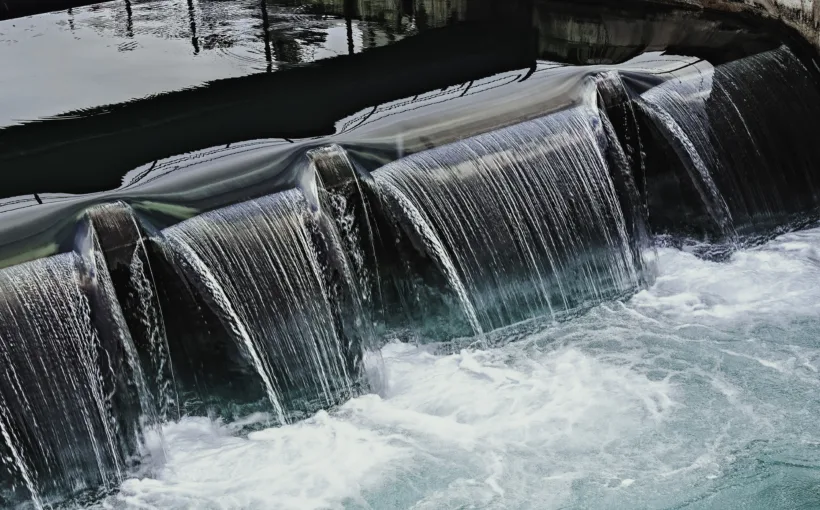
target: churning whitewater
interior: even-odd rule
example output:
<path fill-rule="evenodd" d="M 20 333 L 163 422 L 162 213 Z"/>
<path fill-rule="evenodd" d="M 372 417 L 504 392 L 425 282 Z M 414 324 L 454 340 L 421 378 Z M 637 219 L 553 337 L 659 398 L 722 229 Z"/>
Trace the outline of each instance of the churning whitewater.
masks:
<path fill-rule="evenodd" d="M 653 285 L 624 302 L 608 302 L 569 322 L 542 326 L 524 323 L 503 332 L 516 342 L 486 350 L 468 348 L 452 354 L 439 345 L 418 346 L 392 341 L 369 359 L 373 367 L 384 363 L 385 383 L 379 394 L 364 395 L 299 423 L 273 428 L 274 416 L 256 415 L 228 424 L 205 417 L 188 417 L 164 427 L 166 461 L 145 467 L 153 472 L 125 482 L 118 492 L 96 505 L 104 508 L 225 509 L 413 508 L 418 509 L 493 508 L 815 508 L 820 496 L 820 294 L 820 228 L 784 235 L 758 248 L 739 250 L 726 262 L 706 261 L 684 250 L 661 248 L 657 251 L 658 278 Z"/>

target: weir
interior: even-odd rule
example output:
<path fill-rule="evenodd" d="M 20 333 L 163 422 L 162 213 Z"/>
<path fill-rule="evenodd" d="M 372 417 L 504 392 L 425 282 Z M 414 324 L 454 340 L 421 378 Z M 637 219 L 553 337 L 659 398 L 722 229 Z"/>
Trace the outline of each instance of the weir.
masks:
<path fill-rule="evenodd" d="M 359 294 L 336 232 L 320 212 L 314 211 L 302 195 L 294 190 L 244 203 L 197 217 L 164 231 L 163 236 L 185 276 L 212 307 L 257 372 L 268 399 L 280 423 L 288 423 L 285 402 L 307 401 L 305 409 L 325 407 L 349 398 L 358 382 L 363 344 L 373 341 L 367 336 L 368 326 L 357 301 Z"/>
<path fill-rule="evenodd" d="M 546 314 L 558 318 L 562 313 L 636 288 L 643 268 L 635 265 L 624 215 L 608 169 L 605 153 L 607 141 L 596 108 L 584 105 L 519 125 L 405 158 L 374 172 L 372 185 L 414 238 L 419 239 L 424 250 L 447 279 L 475 333 Z"/>
<path fill-rule="evenodd" d="M 624 30 L 623 14 L 583 17 L 571 6 L 536 13 L 549 32 L 535 38 L 540 58 L 527 67 L 495 73 L 381 103 L 335 119 L 335 133 L 319 138 L 249 140 L 146 162 L 126 174 L 119 189 L 91 195 L 43 195 L 3 199 L 0 210 L 0 375 L 0 505 L 28 502 L 37 509 L 66 498 L 113 490 L 145 463 L 147 435 L 158 436 L 159 425 L 187 415 L 209 415 L 231 420 L 255 411 L 267 412 L 269 425 L 285 425 L 383 385 L 364 361 L 387 341 L 446 342 L 463 337 L 473 342 L 493 343 L 493 331 L 531 321 L 561 322 L 598 304 L 631 295 L 654 281 L 653 250 L 659 243 L 724 243 L 725 252 L 816 221 L 820 212 L 820 147 L 812 138 L 820 129 L 820 83 L 817 70 L 804 54 L 761 33 L 702 18 L 693 24 L 710 27 L 705 42 L 682 29 L 663 39 L 676 17 L 652 19 L 643 40 Z"/>
<path fill-rule="evenodd" d="M 122 481 L 135 462 L 144 425 L 156 422 L 156 414 L 144 384 L 144 378 L 104 265 L 89 268 L 87 264 L 101 262 L 93 252 L 85 261 L 80 255 L 69 253 L 13 267 L 0 272 L 0 354 L 4 363 L 0 381 L 0 432 L 4 438 L 0 501 L 7 505 L 17 500 L 30 499 L 38 508 L 58 495 L 113 489 Z"/>
<path fill-rule="evenodd" d="M 157 294 L 156 280 L 148 250 L 148 241 L 144 236 L 137 218 L 129 206 L 121 202 L 101 205 L 89 210 L 88 215 L 96 234 L 110 274 L 117 298 L 123 310 L 128 312 L 124 318 L 142 363 L 148 373 L 153 375 L 148 384 L 153 398 L 158 405 L 159 418 L 163 421 L 179 416 L 177 388 L 169 348 L 165 322 Z"/>
<path fill-rule="evenodd" d="M 785 46 L 778 49 L 747 57 L 667 82 L 642 94 L 639 104 L 652 126 L 649 131 L 660 134 L 663 143 L 672 146 L 675 156 L 663 162 L 653 160 L 647 168 L 656 169 L 666 166 L 675 168 L 677 182 L 688 180 L 700 196 L 685 222 L 688 228 L 699 229 L 718 239 L 737 236 L 756 236 L 785 224 L 811 221 L 816 217 L 804 214 L 816 208 L 819 179 L 815 166 L 820 150 L 810 137 L 819 126 L 820 93 L 815 75 Z M 676 221 L 669 218 L 670 210 L 658 196 L 659 200 L 650 202 L 650 215 L 664 221 Z M 787 100 L 773 104 L 771 97 L 772 89 Z M 666 228 L 659 220 L 658 230 Z"/>

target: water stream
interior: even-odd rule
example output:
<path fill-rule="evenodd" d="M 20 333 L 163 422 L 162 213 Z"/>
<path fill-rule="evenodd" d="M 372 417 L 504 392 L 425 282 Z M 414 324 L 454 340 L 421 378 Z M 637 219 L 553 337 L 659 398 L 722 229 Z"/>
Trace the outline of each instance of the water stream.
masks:
<path fill-rule="evenodd" d="M 105 501 L 105 508 L 430 508 L 630 508 L 814 508 L 820 500 L 820 426 L 817 421 L 820 360 L 820 229 L 785 235 L 758 248 L 739 251 L 727 262 L 710 262 L 670 247 L 658 251 L 659 276 L 653 285 L 628 300 L 604 302 L 579 319 L 519 334 L 513 329 L 506 334 L 520 341 L 496 348 L 443 353 L 436 347 L 389 343 L 381 350 L 389 376 L 384 394 L 359 396 L 334 410 L 285 427 L 266 428 L 250 420 L 230 424 L 192 416 L 164 427 L 170 450 L 168 462 L 154 478 L 127 480 L 120 494 Z"/>
<path fill-rule="evenodd" d="M 556 318 L 560 313 L 580 307 L 585 302 L 599 300 L 637 288 L 642 267 L 636 267 L 626 229 L 626 220 L 613 185 L 605 155 L 605 140 L 597 109 L 582 105 L 539 119 L 407 157 L 374 172 L 375 188 L 409 218 L 410 228 L 417 231 L 455 290 L 474 331 L 488 330 L 546 314 Z"/>
<path fill-rule="evenodd" d="M 289 401 L 305 400 L 312 406 L 328 406 L 350 396 L 357 379 L 357 350 L 349 345 L 361 341 L 337 326 L 339 310 L 335 287 L 343 287 L 339 292 L 356 294 L 356 290 L 343 288 L 352 284 L 351 279 L 337 276 L 349 274 L 346 260 L 335 255 L 333 233 L 298 189 L 244 203 L 197 217 L 165 231 L 164 236 L 186 275 L 218 312 L 226 327 L 246 353 L 260 378 L 279 422 L 288 423 L 285 395 Z M 354 308 L 343 312 L 356 313 Z"/>

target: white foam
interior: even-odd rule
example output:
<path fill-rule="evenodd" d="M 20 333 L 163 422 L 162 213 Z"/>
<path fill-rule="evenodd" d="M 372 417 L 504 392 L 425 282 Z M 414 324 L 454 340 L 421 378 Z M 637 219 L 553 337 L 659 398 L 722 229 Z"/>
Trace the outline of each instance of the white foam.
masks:
<path fill-rule="evenodd" d="M 635 437 L 642 428 L 662 419 L 673 405 L 668 382 L 653 382 L 625 367 L 605 364 L 572 348 L 534 354 L 512 350 L 468 351 L 448 356 L 434 356 L 423 348 L 393 343 L 382 349 L 389 376 L 386 398 L 371 394 L 354 399 L 332 414 L 322 412 L 302 423 L 254 432 L 245 437 L 234 437 L 236 428 L 203 418 L 188 418 L 164 428 L 169 448 L 167 462 L 154 479 L 127 480 L 118 496 L 106 502 L 111 506 L 167 508 L 339 508 L 346 502 L 381 500 L 397 485 L 397 499 L 432 508 L 474 498 L 488 502 L 529 485 L 531 477 L 565 477 L 567 469 L 580 467 L 566 461 L 569 454 L 593 454 L 626 437 Z M 415 487 L 403 486 L 408 478 L 418 478 Z M 510 451 L 524 456 L 510 462 Z M 596 459 L 594 470 L 602 468 Z"/>
<path fill-rule="evenodd" d="M 725 263 L 707 262 L 677 250 L 660 250 L 658 283 L 627 302 L 606 304 L 573 321 L 548 328 L 523 341 L 498 348 L 443 355 L 430 348 L 391 342 L 382 349 L 384 384 L 377 395 L 365 395 L 299 423 L 236 436 L 238 428 L 203 418 L 188 418 L 165 427 L 169 458 L 152 478 L 130 480 L 104 506 L 118 508 L 322 509 L 329 508 L 605 508 L 666 507 L 742 489 L 752 483 L 776 483 L 779 478 L 764 476 L 740 484 L 728 481 L 748 459 L 756 459 L 774 444 L 782 457 L 794 447 L 804 463 L 819 462 L 820 437 L 817 369 L 820 363 L 819 271 L 820 229 L 782 237 L 759 249 L 738 253 Z"/>
<path fill-rule="evenodd" d="M 782 236 L 760 248 L 735 253 L 728 262 L 712 262 L 700 259 L 691 254 L 668 248 L 659 250 L 659 262 L 662 272 L 654 286 L 636 295 L 632 301 L 636 308 L 662 311 L 672 315 L 694 319 L 713 319 L 724 320 L 741 319 L 751 313 L 772 316 L 780 314 L 792 315 L 799 313 L 810 315 L 820 312 L 820 287 L 816 284 L 820 276 L 820 230 L 816 229 Z"/>
<path fill-rule="evenodd" d="M 356 497 L 359 492 L 382 478 L 385 464 L 399 461 L 407 456 L 406 448 L 388 435 L 379 434 L 319 411 L 316 416 L 297 424 L 254 432 L 245 437 L 233 437 L 231 428 L 205 418 L 186 418 L 165 428 L 166 439 L 170 447 L 166 464 L 155 479 L 133 479 L 124 483 L 120 495 L 107 503 L 113 507 L 124 505 L 136 508 L 284 508 L 315 509 L 336 507 L 339 501 Z"/>

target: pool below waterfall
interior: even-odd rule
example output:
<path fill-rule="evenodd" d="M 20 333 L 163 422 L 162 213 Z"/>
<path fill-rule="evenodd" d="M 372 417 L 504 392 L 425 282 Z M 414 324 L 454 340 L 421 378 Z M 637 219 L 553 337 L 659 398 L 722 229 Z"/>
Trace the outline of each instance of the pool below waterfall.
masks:
<path fill-rule="evenodd" d="M 564 324 L 515 326 L 504 332 L 516 342 L 490 349 L 467 347 L 452 354 L 449 347 L 390 342 L 369 360 L 370 367 L 383 365 L 385 385 L 379 393 L 359 396 L 335 409 L 283 427 L 264 427 L 268 416 L 260 413 L 229 424 L 206 417 L 187 417 L 163 427 L 167 451 L 165 462 L 151 466 L 152 474 L 127 480 L 117 493 L 94 506 L 104 508 L 341 508 L 352 509 L 577 508 L 810 509 L 820 504 L 820 290 L 820 228 L 784 235 L 759 247 L 737 251 L 725 262 L 712 262 L 675 248 L 657 249 L 657 282 L 626 301 L 607 302 Z"/>

